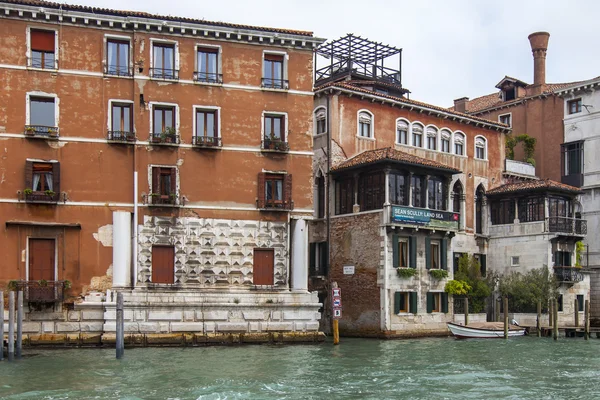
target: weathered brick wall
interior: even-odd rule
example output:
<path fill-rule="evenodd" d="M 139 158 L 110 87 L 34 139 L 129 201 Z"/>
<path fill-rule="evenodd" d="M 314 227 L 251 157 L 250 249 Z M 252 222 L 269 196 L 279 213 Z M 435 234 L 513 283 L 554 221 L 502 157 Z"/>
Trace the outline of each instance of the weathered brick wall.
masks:
<path fill-rule="evenodd" d="M 374 335 L 381 331 L 381 317 L 380 290 L 378 280 L 381 262 L 382 240 L 380 233 L 381 213 L 377 212 L 331 219 L 331 242 L 330 247 L 331 255 L 330 280 L 337 282 L 342 291 L 343 314 L 340 323 L 340 335 L 359 335 L 363 336 Z M 355 275 L 343 275 L 343 268 L 345 266 L 351 265 L 355 267 Z M 330 298 L 326 307 L 330 307 Z"/>

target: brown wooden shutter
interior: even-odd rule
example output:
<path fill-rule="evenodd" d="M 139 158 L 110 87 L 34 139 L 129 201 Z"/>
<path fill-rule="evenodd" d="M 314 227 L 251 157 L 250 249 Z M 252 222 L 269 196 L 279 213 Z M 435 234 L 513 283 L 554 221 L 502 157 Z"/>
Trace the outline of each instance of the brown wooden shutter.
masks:
<path fill-rule="evenodd" d="M 48 52 L 55 52 L 55 31 L 35 30 L 31 30 L 30 34 L 31 46 L 32 50 Z"/>
<path fill-rule="evenodd" d="M 285 120 L 286 122 L 285 116 L 282 116 L 280 119 L 280 123 L 281 141 L 283 142 L 287 142 L 287 135 L 285 129 Z"/>
<path fill-rule="evenodd" d="M 288 174 L 284 175 L 284 180 L 283 184 L 284 188 L 284 194 L 285 208 L 290 210 L 293 209 L 292 196 L 292 176 L 291 174 Z"/>
<path fill-rule="evenodd" d="M 150 189 L 150 193 L 158 193 L 160 192 L 159 188 L 160 174 L 160 168 L 158 167 L 152 167 L 152 186 Z"/>
<path fill-rule="evenodd" d="M 265 180 L 266 174 L 262 172 L 258 174 L 258 185 L 257 206 L 260 210 L 261 209 L 265 208 Z"/>
<path fill-rule="evenodd" d="M 56 163 L 52 163 L 52 167 L 53 185 L 53 190 L 58 196 L 61 192 L 60 187 L 60 163 L 58 162 L 54 162 Z"/>
<path fill-rule="evenodd" d="M 171 183 L 170 194 L 174 194 L 175 196 L 177 193 L 177 189 L 176 191 L 177 185 L 176 187 L 177 169 L 175 168 L 171 168 Z"/>
<path fill-rule="evenodd" d="M 25 188 L 28 189 L 33 189 L 32 185 L 33 167 L 33 162 L 31 161 L 26 161 L 25 170 Z"/>

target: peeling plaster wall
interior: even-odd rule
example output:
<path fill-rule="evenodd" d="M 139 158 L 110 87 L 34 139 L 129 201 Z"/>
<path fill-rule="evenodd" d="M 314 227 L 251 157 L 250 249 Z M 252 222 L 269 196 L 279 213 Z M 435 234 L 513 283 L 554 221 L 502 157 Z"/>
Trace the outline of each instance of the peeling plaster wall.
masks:
<path fill-rule="evenodd" d="M 112 247 L 113 235 L 112 237 L 113 231 L 112 225 L 106 225 L 99 228 L 97 233 L 93 234 L 94 239 L 95 239 L 100 242 L 103 246 L 108 247 Z"/>

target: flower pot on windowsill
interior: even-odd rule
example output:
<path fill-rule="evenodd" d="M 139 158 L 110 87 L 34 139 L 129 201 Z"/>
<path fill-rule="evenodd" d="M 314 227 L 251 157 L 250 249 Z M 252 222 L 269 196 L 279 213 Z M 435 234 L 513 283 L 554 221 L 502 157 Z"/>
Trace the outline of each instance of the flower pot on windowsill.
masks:
<path fill-rule="evenodd" d="M 439 269 L 430 269 L 429 272 L 432 278 L 440 280 L 448 277 L 448 272 L 447 270 Z"/>
<path fill-rule="evenodd" d="M 25 130 L 25 134 L 31 136 L 35 135 L 36 131 L 35 133 L 35 128 L 31 127 L 27 127 Z"/>
<path fill-rule="evenodd" d="M 51 129 L 48 129 L 48 133 L 50 137 L 58 137 L 58 130 L 53 128 L 49 128 Z"/>
<path fill-rule="evenodd" d="M 408 279 L 417 275 L 418 275 L 417 269 L 415 268 L 397 268 L 397 276 L 403 279 Z"/>

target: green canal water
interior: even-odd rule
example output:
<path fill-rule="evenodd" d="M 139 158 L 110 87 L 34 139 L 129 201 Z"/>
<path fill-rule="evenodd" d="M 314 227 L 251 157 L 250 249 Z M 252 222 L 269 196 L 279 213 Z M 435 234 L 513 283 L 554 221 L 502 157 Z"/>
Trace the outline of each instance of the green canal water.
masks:
<path fill-rule="evenodd" d="M 0 362 L 0 399 L 306 399 L 398 399 L 402 398 L 463 399 L 600 399 L 600 340 L 562 339 L 556 342 L 546 338 L 523 337 L 509 340 L 470 340 L 460 341 L 450 338 L 384 341 L 342 338 L 342 344 L 335 347 L 329 342 L 316 345 L 259 345 L 220 347 L 126 349 L 124 360 L 115 360 L 114 349 L 25 350 L 25 358 L 14 363 Z"/>

